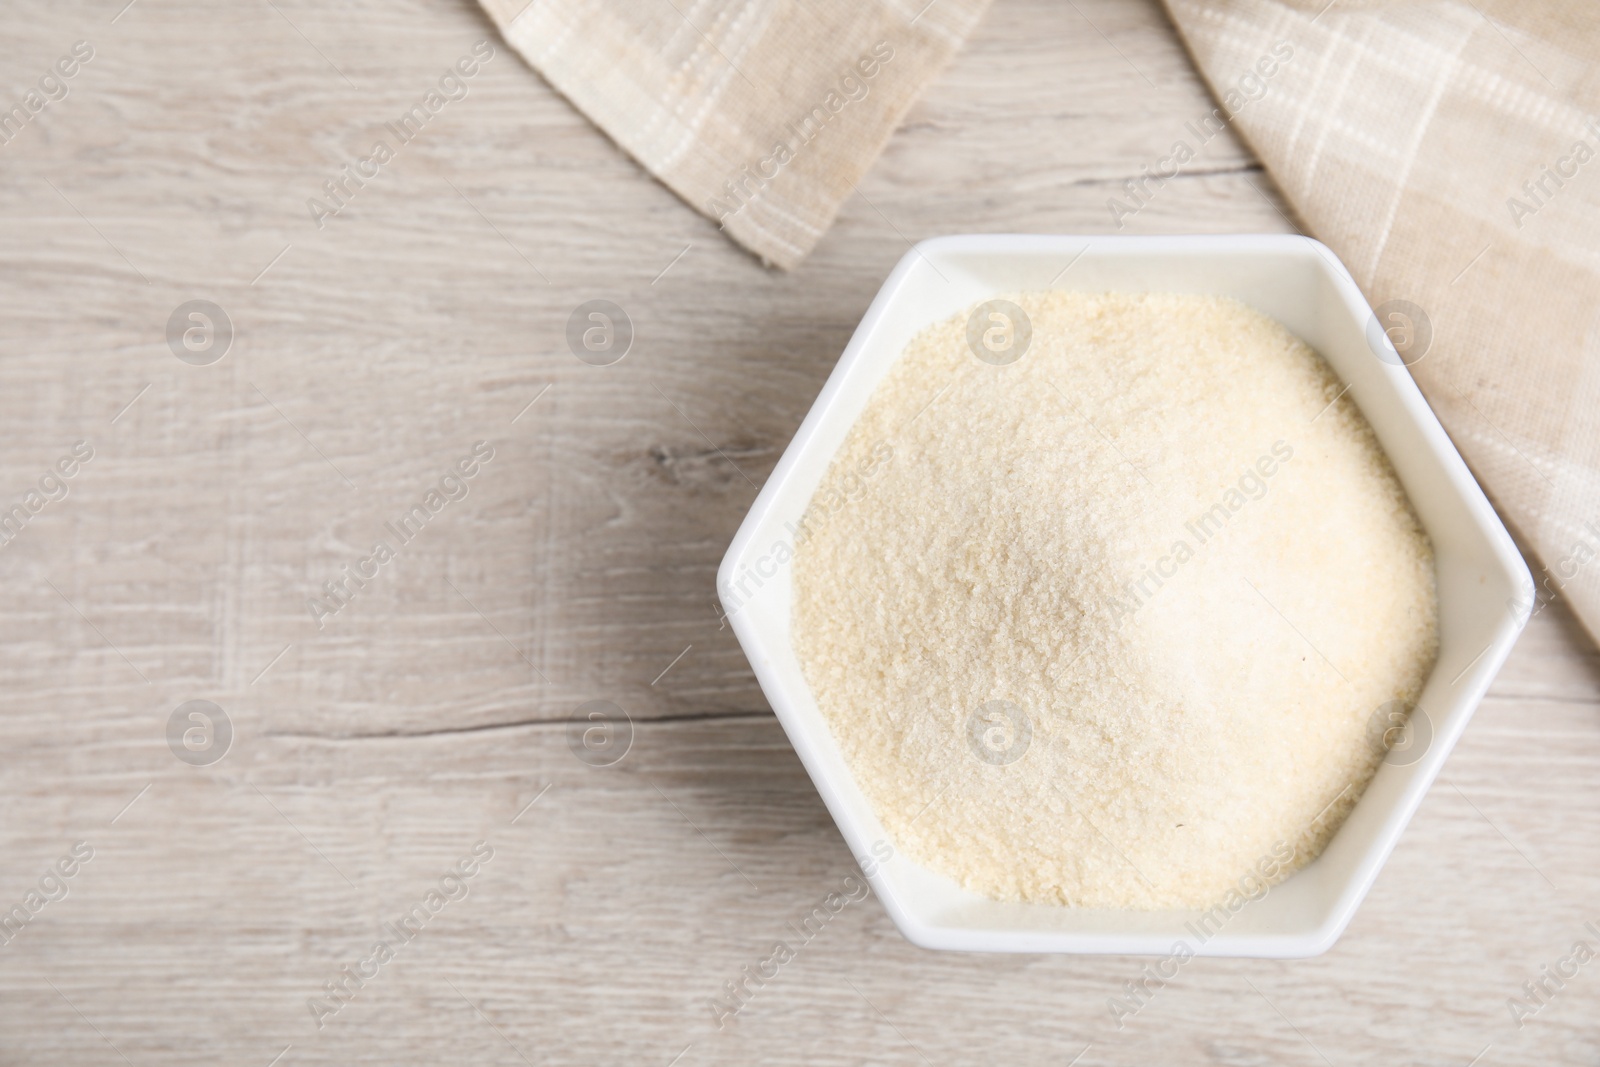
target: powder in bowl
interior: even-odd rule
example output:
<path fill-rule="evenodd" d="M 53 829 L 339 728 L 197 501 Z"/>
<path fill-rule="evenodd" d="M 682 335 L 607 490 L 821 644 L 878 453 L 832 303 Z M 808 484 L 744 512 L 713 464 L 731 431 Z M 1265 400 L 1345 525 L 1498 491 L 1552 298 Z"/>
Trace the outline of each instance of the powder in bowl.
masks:
<path fill-rule="evenodd" d="M 831 465 L 795 538 L 793 642 L 809 685 L 859 785 L 905 855 L 987 897 L 1088 907 L 1208 907 L 1254 871 L 1277 881 L 1319 854 L 1383 760 L 1397 709 L 1414 703 L 1436 656 L 1437 612 L 1431 548 L 1369 426 L 1320 357 L 1277 323 L 1237 302 L 1210 296 L 1018 293 L 937 324 L 916 336 L 879 386 Z"/>

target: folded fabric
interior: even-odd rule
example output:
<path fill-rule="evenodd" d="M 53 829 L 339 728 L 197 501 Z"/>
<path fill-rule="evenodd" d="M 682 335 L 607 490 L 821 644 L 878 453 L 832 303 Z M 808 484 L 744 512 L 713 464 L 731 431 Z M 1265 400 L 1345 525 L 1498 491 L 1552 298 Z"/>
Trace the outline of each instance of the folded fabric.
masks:
<path fill-rule="evenodd" d="M 1253 147 L 1309 230 L 1338 253 L 1370 300 L 1432 406 L 1505 518 L 1536 555 L 1537 610 L 1558 594 L 1568 601 L 1591 634 L 1600 636 L 1600 21 L 1590 0 L 1435 0 L 1392 4 L 1374 0 L 1168 0 L 1169 10 L 1222 106 L 1214 124 L 1229 120 Z M 1129 195 L 1160 195 L 1147 182 Z"/>
<path fill-rule="evenodd" d="M 921 89 L 964 40 L 989 0 L 908 0 L 904 2 L 839 0 L 480 0 L 509 43 L 556 88 L 639 162 L 692 206 L 720 222 L 727 234 L 769 264 L 792 269 L 814 247 Z"/>

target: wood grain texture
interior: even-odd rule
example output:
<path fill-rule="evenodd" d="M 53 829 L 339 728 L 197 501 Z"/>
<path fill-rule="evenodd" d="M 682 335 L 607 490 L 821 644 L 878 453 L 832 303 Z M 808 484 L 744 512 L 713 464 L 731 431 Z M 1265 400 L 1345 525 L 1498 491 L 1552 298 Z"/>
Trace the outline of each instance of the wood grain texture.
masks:
<path fill-rule="evenodd" d="M 7 9 L 0 44 L 0 104 L 17 98 L 77 39 L 97 49 L 69 92 L 0 149 L 0 499 L 8 506 L 79 439 L 96 455 L 0 554 L 9 608 L 0 619 L 0 909 L 16 903 L 76 840 L 96 849 L 69 889 L 0 949 L 0 1064 L 427 1063 L 1060 1063 L 1127 1063 L 1468 1063 L 1596 1063 L 1600 970 L 1586 969 L 1519 1032 L 1504 1002 L 1600 918 L 1600 659 L 1558 604 L 1537 616 L 1342 942 L 1314 962 L 1196 961 L 1120 1031 L 1105 1006 L 1145 961 L 931 954 L 907 946 L 872 899 L 849 906 L 733 1022 L 718 1030 L 708 1002 L 849 874 L 851 860 L 714 607 L 715 564 L 882 279 L 914 239 L 960 231 L 1111 232 L 1107 198 L 1212 107 L 1158 6 L 1105 0 L 1001 0 L 894 139 L 812 258 L 791 276 L 766 272 L 636 167 L 505 50 L 321 230 L 305 204 L 491 28 L 464 0 L 310 3 L 113 2 Z M 1166 185 L 1126 232 L 1285 231 L 1292 224 L 1247 149 L 1221 135 L 1187 176 Z M 353 601 L 319 629 L 305 603 L 481 439 L 496 457 Z M 306 1005 L 481 839 L 496 850 L 477 876 L 320 1031 Z M 570 753 L 564 719 L 588 699 L 615 700 L 637 723 L 633 750 L 614 768 L 588 768 Z M 224 706 L 238 734 L 226 759 L 201 769 L 174 760 L 163 733 L 176 705 L 199 697 Z M 566 316 L 597 296 L 625 306 L 638 336 L 620 364 L 591 368 L 566 350 Z M 164 340 L 168 315 L 190 298 L 218 302 L 237 329 L 228 356 L 205 368 L 178 362 Z"/>

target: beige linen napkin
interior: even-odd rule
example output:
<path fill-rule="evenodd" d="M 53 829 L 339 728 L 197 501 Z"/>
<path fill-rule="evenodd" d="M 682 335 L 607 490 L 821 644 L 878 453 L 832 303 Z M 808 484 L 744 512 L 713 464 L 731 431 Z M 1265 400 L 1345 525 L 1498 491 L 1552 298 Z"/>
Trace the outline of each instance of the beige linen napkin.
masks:
<path fill-rule="evenodd" d="M 1400 3 L 1353 0 L 1167 0 L 1174 19 L 1235 128 L 1251 143 L 1308 228 L 1339 254 L 1384 320 L 1429 401 L 1503 515 L 1537 554 L 1538 609 L 1556 595 L 1566 598 L 1592 634 L 1600 637 L 1600 9 L 1590 0 L 1428 0 Z"/>
<path fill-rule="evenodd" d="M 638 161 L 696 209 L 721 222 L 728 235 L 770 264 L 792 269 L 812 249 L 924 85 L 964 40 L 990 0 L 531 0 L 480 0 L 509 43 L 554 86 Z"/>

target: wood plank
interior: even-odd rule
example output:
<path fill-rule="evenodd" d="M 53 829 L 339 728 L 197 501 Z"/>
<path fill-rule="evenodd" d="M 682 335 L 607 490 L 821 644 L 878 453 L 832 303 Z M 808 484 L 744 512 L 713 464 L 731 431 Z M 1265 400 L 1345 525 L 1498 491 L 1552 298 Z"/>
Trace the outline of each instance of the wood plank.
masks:
<path fill-rule="evenodd" d="M 1600 755 L 1600 702 L 1492 698 L 1486 704 L 1345 938 L 1325 958 L 1299 963 L 1197 960 L 1120 1032 L 1105 1003 L 1146 961 L 933 954 L 907 946 L 872 899 L 847 907 L 731 1022 L 719 1029 L 709 1003 L 745 964 L 757 961 L 850 872 L 850 858 L 781 732 L 767 715 L 639 724 L 632 751 L 614 768 L 587 768 L 573 757 L 560 723 L 358 741 L 266 733 L 246 738 L 221 764 L 198 770 L 177 765 L 137 719 L 101 729 L 71 757 L 6 784 L 14 809 L 4 849 L 29 874 L 82 838 L 96 847 L 71 889 L 7 946 L 0 1039 L 23 1060 L 93 1059 L 105 1049 L 41 977 L 48 978 L 132 1060 L 264 1062 L 288 1043 L 303 1062 L 361 1062 L 471 1054 L 515 1060 L 449 986 L 452 982 L 528 1056 L 573 1063 L 622 1058 L 665 1061 L 692 1042 L 697 1062 L 744 1062 L 757 1055 L 837 1063 L 913 1058 L 907 1038 L 932 1060 L 1070 1057 L 1091 1041 L 1096 1063 L 1194 1058 L 1317 1062 L 1274 1006 L 1334 1062 L 1364 1060 L 1387 1043 L 1448 1062 L 1513 1039 L 1503 1004 L 1527 974 L 1564 953 L 1591 914 L 1600 879 L 1588 859 L 1600 843 L 1600 787 L 1589 770 Z M 318 1031 L 306 1003 L 481 839 L 495 856 L 390 965 Z M 1558 1059 L 1585 1038 L 1596 994 L 1576 983 L 1517 1038 L 1518 1057 Z M 1542 642 L 1529 642 L 1512 666 L 1531 670 Z M 205 1025 L 192 1027 L 196 1003 L 207 1005 Z"/>

